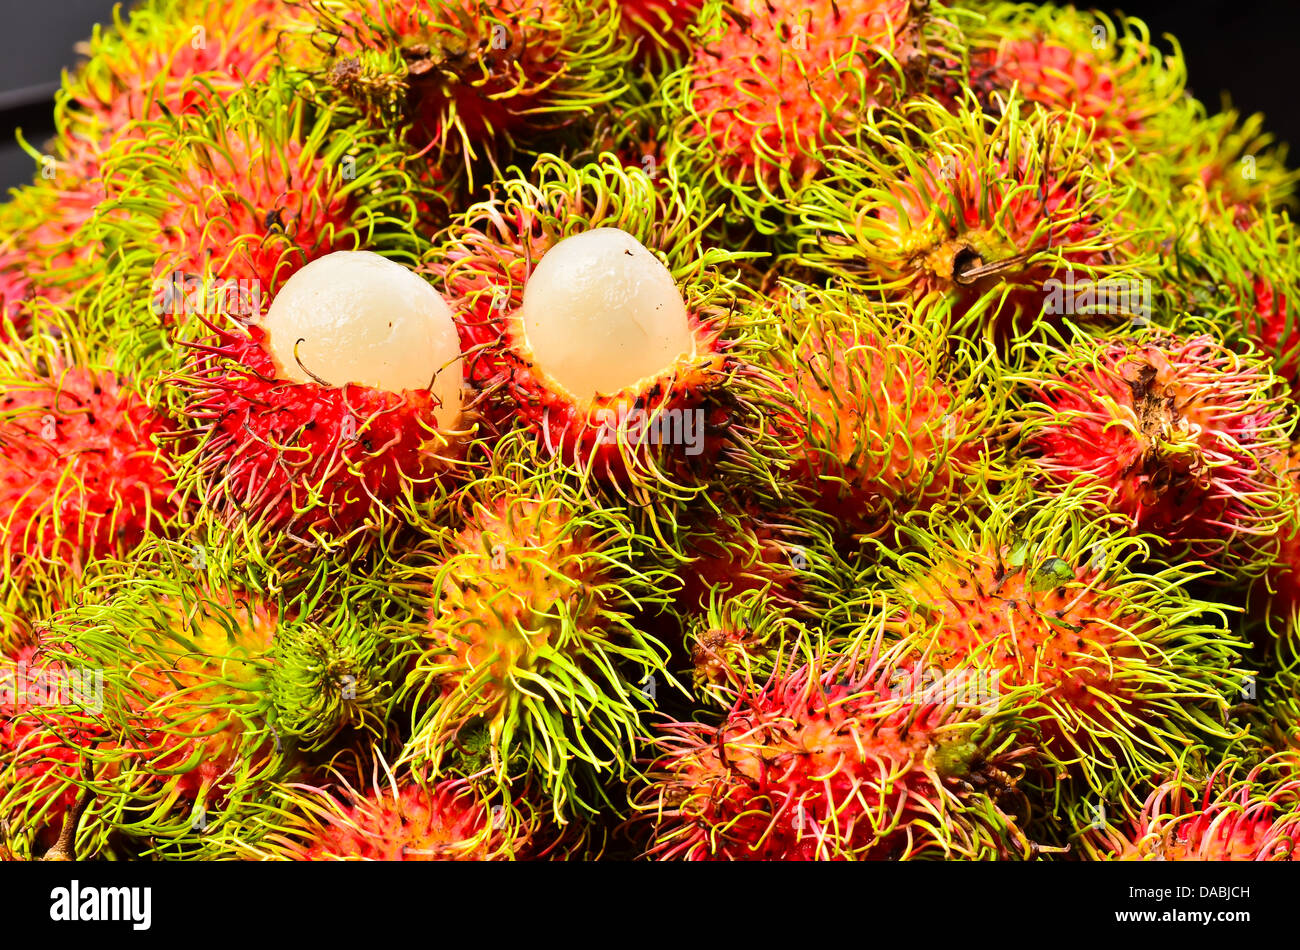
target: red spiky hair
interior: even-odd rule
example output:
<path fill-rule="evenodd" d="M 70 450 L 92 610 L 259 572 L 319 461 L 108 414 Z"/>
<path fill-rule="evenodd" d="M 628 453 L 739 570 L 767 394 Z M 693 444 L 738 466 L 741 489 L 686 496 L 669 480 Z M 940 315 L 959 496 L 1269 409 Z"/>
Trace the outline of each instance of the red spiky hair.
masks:
<path fill-rule="evenodd" d="M 1222 765 L 1205 781 L 1199 797 L 1193 784 L 1182 776 L 1160 784 L 1147 799 L 1138 818 L 1122 836 L 1112 832 L 1093 835 L 1084 841 L 1086 847 L 1095 857 L 1124 860 L 1213 861 L 1292 861 L 1300 848 L 1300 779 L 1267 780 L 1268 761 L 1252 769 L 1245 779 L 1231 782 L 1231 767 Z"/>
<path fill-rule="evenodd" d="M 1015 783 L 1004 769 L 1014 769 L 1021 753 L 1005 749 L 987 758 L 977 736 L 979 724 L 970 710 L 916 696 L 914 671 L 878 656 L 798 656 L 792 649 L 761 686 L 745 675 L 734 687 L 736 700 L 721 722 L 670 723 L 653 741 L 660 753 L 634 803 L 654 830 L 648 853 L 658 859 L 801 860 L 943 856 L 989 857 L 1031 851 L 1013 819 L 999 810 L 996 798 Z"/>
<path fill-rule="evenodd" d="M 58 364 L 41 371 L 7 367 L 0 382 L 0 545 L 4 577 L 25 576 L 37 571 L 76 571 L 91 558 L 130 550 L 149 532 L 163 526 L 176 510 L 171 464 L 159 446 L 159 438 L 171 427 L 126 382 L 110 372 Z"/>
<path fill-rule="evenodd" d="M 179 437 L 197 440 L 187 459 L 186 475 L 207 507 L 228 524 L 241 520 L 306 539 L 340 539 L 377 525 L 386 518 L 389 505 L 408 491 L 414 498 L 426 497 L 459 454 L 458 434 L 441 433 L 437 422 L 438 398 L 426 389 L 398 393 L 357 385 L 336 387 L 280 380 L 261 327 L 227 330 L 212 325 L 214 339 L 190 345 L 194 355 L 188 371 L 172 381 L 186 393 L 187 415 L 194 427 Z"/>
<path fill-rule="evenodd" d="M 1039 402 L 1026 408 L 1025 447 L 1039 469 L 1054 483 L 1065 484 L 1081 478 L 1105 487 L 1110 509 L 1129 518 L 1135 531 L 1150 532 L 1170 542 L 1189 542 L 1206 557 L 1216 557 L 1234 538 L 1274 534 L 1281 516 L 1281 484 L 1273 463 L 1287 447 L 1288 412 L 1277 380 L 1261 362 L 1235 354 L 1208 334 L 1181 337 L 1158 333 L 1141 340 L 1093 340 L 1080 336 L 1051 367 L 1052 377 L 1036 386 Z"/>
<path fill-rule="evenodd" d="M 796 184 L 817 171 L 820 147 L 849 135 L 856 116 L 873 103 L 893 101 L 898 78 L 920 54 L 912 10 L 907 0 L 815 0 L 799 3 L 782 0 L 753 0 L 740 10 L 716 4 L 707 7 L 691 63 L 676 80 L 687 84 L 683 135 L 691 150 L 698 150 L 714 174 L 773 190 L 780 181 Z"/>
<path fill-rule="evenodd" d="M 493 805 L 477 786 L 466 779 L 447 779 L 432 784 L 390 777 L 389 783 L 361 793 L 345 784 L 338 793 L 303 785 L 290 786 L 290 798 L 300 814 L 289 830 L 278 832 L 268 844 L 278 855 L 294 860 L 466 861 L 509 860 L 527 856 L 535 828 L 509 805 Z"/>

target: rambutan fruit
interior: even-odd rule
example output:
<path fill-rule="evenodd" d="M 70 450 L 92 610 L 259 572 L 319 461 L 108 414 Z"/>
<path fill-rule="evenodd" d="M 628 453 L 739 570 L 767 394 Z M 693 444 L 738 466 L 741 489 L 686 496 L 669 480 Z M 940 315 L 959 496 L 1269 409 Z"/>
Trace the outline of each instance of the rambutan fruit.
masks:
<path fill-rule="evenodd" d="M 497 447 L 491 472 L 472 484 L 461 499 L 460 529 L 442 528 L 406 565 L 399 580 L 416 605 L 427 605 L 427 625 L 415 641 L 418 649 L 402 692 L 413 708 L 415 724 L 402 760 L 442 767 L 459 736 L 478 725 L 487 728 L 491 770 L 503 785 L 528 772 L 549 795 L 559 821 L 566 805 L 591 809 L 591 776 L 625 776 L 630 750 L 641 730 L 641 713 L 657 691 L 678 688 L 666 668 L 667 648 L 629 623 L 633 612 L 668 602 L 666 569 L 631 567 L 638 541 L 627 513 L 587 497 L 556 463 L 542 460 L 528 441 L 516 434 Z"/>
<path fill-rule="evenodd" d="M 973 708 L 916 694 L 911 670 L 901 664 L 898 649 L 887 649 L 877 634 L 861 638 L 855 651 L 827 654 L 806 637 L 786 648 L 765 679 L 744 674 L 732 688 L 733 702 L 720 721 L 668 723 L 653 741 L 659 754 L 633 798 L 638 825 L 649 826 L 648 856 L 660 859 L 713 860 L 794 860 L 1030 857 L 1034 849 L 1002 804 L 1014 796 L 1025 750 L 995 737 L 998 723 Z"/>
<path fill-rule="evenodd" d="M 1123 534 L 1115 519 L 1095 518 L 1087 493 L 1071 486 L 1049 497 L 1012 485 L 985 501 L 985 516 L 953 519 L 948 513 L 909 520 L 899 530 L 912 542 L 898 555 L 882 547 L 881 591 L 866 594 L 868 623 L 881 616 L 891 634 L 909 643 L 918 664 L 951 675 L 985 679 L 992 701 L 1017 708 L 1034 727 L 1024 738 L 1035 743 L 1040 760 L 1055 773 L 1050 780 L 1059 810 L 1070 775 L 1081 779 L 1087 789 L 1118 802 L 1131 797 L 1136 788 L 1194 744 L 1235 735 L 1226 714 L 1250 674 L 1240 666 L 1245 648 L 1228 629 L 1223 605 L 1195 599 L 1187 585 L 1210 572 L 1195 563 L 1164 567 L 1143 564 L 1149 553 L 1144 540 Z"/>
<path fill-rule="evenodd" d="M 459 460 L 464 439 L 459 345 L 451 312 L 433 288 L 412 271 L 370 252 L 337 252 L 302 269 L 280 289 L 262 325 L 222 328 L 213 323 L 214 341 L 191 344 L 194 354 L 190 369 L 173 380 L 185 395 L 184 411 L 192 427 L 180 437 L 195 440 L 181 462 L 181 481 L 222 524 L 253 526 L 313 544 L 336 544 L 373 535 L 394 519 L 393 505 L 403 496 L 428 497 Z"/>
<path fill-rule="evenodd" d="M 317 26 L 319 86 L 355 106 L 375 124 L 404 139 L 408 149 L 430 154 L 430 164 L 457 178 L 464 173 L 472 190 L 475 163 L 484 158 L 494 170 L 502 157 L 515 147 L 532 146 L 615 99 L 625 88 L 620 66 L 631 56 L 632 41 L 619 30 L 615 5 L 571 0 L 349 0 L 345 3 L 313 3 Z"/>
<path fill-rule="evenodd" d="M 905 0 L 815 0 L 809 3 L 769 0 L 737 6 L 716 0 L 706 0 L 697 18 L 689 63 L 663 79 L 660 95 L 666 122 L 672 125 L 667 160 L 682 181 L 700 182 L 705 190 L 729 192 L 755 228 L 770 232 L 775 225 L 763 213 L 820 171 L 822 150 L 834 144 L 853 140 L 872 107 L 895 105 L 907 89 L 922 84 L 927 62 L 927 33 L 935 30 L 926 4 L 910 4 Z"/>
<path fill-rule="evenodd" d="M 1241 340 L 1271 359 L 1277 375 L 1289 385 L 1293 397 L 1300 396 L 1300 318 L 1297 314 L 1295 301 L 1300 300 L 1300 243 L 1288 213 L 1218 206 L 1190 227 L 1180 228 L 1163 278 L 1157 282 L 1171 309 L 1204 314 L 1220 328 L 1227 342 Z"/>
<path fill-rule="evenodd" d="M 990 6 L 966 33 L 971 46 L 968 83 L 983 103 L 1018 92 L 1021 97 L 1059 113 L 1072 113 L 1094 125 L 1099 136 L 1150 141 L 1152 120 L 1183 98 L 1186 67 L 1176 42 L 1167 57 L 1151 42 L 1149 30 L 1142 21 L 1125 16 L 1115 20 L 1101 13 L 1051 5 L 999 4 Z"/>
<path fill-rule="evenodd" d="M 58 97 L 56 113 L 70 138 L 100 149 L 119 133 L 133 134 L 127 127 L 131 122 L 202 110 L 207 96 L 227 97 L 249 84 L 265 80 L 276 63 L 277 39 L 294 18 L 301 18 L 301 8 L 288 0 L 152 0 L 134 5 L 128 18 L 116 10 L 111 27 L 98 27 L 81 50 L 88 58 L 68 79 Z"/>
<path fill-rule="evenodd" d="M 791 199 L 799 218 L 797 262 L 862 288 L 881 288 L 894 298 L 916 301 L 934 293 L 949 298 L 966 319 L 954 329 L 977 329 L 998 338 L 1027 329 L 1052 303 L 1048 280 L 1089 280 L 1148 267 L 1134 239 L 1139 230 L 1125 214 L 1137 191 L 1114 174 L 1124 159 L 1114 146 L 1097 140 L 1083 120 L 1038 110 L 1015 98 L 1000 102 L 998 110 L 987 113 L 968 102 L 953 116 L 936 100 L 919 96 L 864 128 L 861 146 L 828 150 L 824 174 Z"/>
<path fill-rule="evenodd" d="M 611 4 L 619 10 L 619 24 L 622 31 L 636 41 L 638 58 L 660 69 L 666 68 L 667 64 L 678 62 L 690 47 L 688 29 L 704 6 L 705 0 L 632 0 Z"/>
<path fill-rule="evenodd" d="M 77 577 L 86 563 L 98 556 L 125 555 L 150 533 L 164 529 L 177 510 L 172 463 L 159 442 L 171 424 L 147 402 L 133 382 L 87 362 L 76 346 L 41 337 L 0 353 L 0 604 L 10 607 L 25 594 Z"/>
<path fill-rule="evenodd" d="M 225 849 L 240 858 L 306 861 L 366 860 L 397 861 L 475 861 L 508 860 L 530 857 L 539 822 L 525 800 L 512 801 L 486 790 L 472 779 L 454 778 L 432 781 L 405 774 L 399 777 L 381 759 L 375 763 L 371 789 L 356 789 L 342 772 L 334 771 L 327 786 L 298 783 L 276 785 L 263 808 L 254 808 L 239 829 L 228 834 Z"/>
<path fill-rule="evenodd" d="M 995 375 L 988 371 L 988 359 L 947 338 L 946 309 L 933 303 L 891 312 L 853 291 L 822 291 L 790 285 L 795 290 L 774 305 L 773 346 L 759 360 L 777 382 L 763 405 L 781 448 L 778 457 L 789 469 L 785 476 L 808 491 L 812 506 L 832 516 L 845 534 L 880 534 L 909 510 L 926 510 L 962 493 L 962 482 L 979 474 L 992 450 L 991 426 L 1004 407 Z"/>
<path fill-rule="evenodd" d="M 100 562 L 79 603 L 58 614 L 50 624 L 52 639 L 60 645 L 50 653 L 75 670 L 103 671 L 102 709 L 88 719 L 104 733 L 103 740 L 78 749 L 88 774 L 78 781 L 89 799 L 77 834 L 77 854 L 94 855 L 115 835 L 123 835 L 150 854 L 180 856 L 269 781 L 287 775 L 290 751 L 277 733 L 267 683 L 272 665 L 267 655 L 282 616 L 293 616 L 293 609 L 218 579 L 212 565 L 197 566 L 192 550 L 181 544 L 160 541 L 139 562 Z"/>
<path fill-rule="evenodd" d="M 1282 517 L 1282 484 L 1272 462 L 1286 452 L 1294 419 L 1280 382 L 1261 359 L 1232 352 L 1210 333 L 1196 333 L 1193 324 L 1180 336 L 1157 330 L 1135 335 L 1099 338 L 1075 331 L 1054 343 L 1030 346 L 1035 371 L 1024 380 L 1029 396 L 1018 416 L 1022 453 L 1052 486 L 1080 481 L 1101 487 L 1106 509 L 1125 516 L 1134 531 L 1149 533 L 1172 546 L 1189 546 L 1196 556 L 1247 570 L 1257 567 L 1252 545 L 1276 532 Z"/>
<path fill-rule="evenodd" d="M 1300 853 L 1300 781 L 1296 780 L 1290 763 L 1266 760 L 1242 775 L 1235 762 L 1222 765 L 1202 782 L 1182 773 L 1160 785 L 1148 796 L 1137 819 L 1123 832 L 1111 829 L 1084 836 L 1083 845 L 1090 857 L 1099 860 L 1236 861 L 1291 861 Z M 1277 766 L 1282 765 L 1284 774 L 1279 777 Z"/>
<path fill-rule="evenodd" d="M 373 133 L 336 134 L 325 115 L 310 117 L 303 102 L 286 98 L 288 92 L 257 88 L 234 94 L 228 102 L 208 101 L 202 111 L 140 124 L 133 140 L 118 143 L 103 158 L 104 178 L 112 197 L 101 207 L 92 235 L 116 252 L 109 257 L 112 272 L 83 316 L 91 332 L 105 339 L 120 362 L 175 370 L 179 361 L 171 336 L 185 342 L 203 334 L 206 323 L 225 316 L 244 324 L 259 323 L 267 305 L 296 271 L 332 252 L 369 246 L 399 257 L 416 257 L 410 177 L 402 171 L 404 159 L 391 145 L 376 144 Z M 142 313 L 141 300 L 149 301 L 149 315 Z"/>
<path fill-rule="evenodd" d="M 459 317 L 467 377 L 486 392 L 483 413 L 503 430 L 521 422 L 531 428 L 547 450 L 648 505 L 656 498 L 687 498 L 696 484 L 695 472 L 749 451 L 759 423 L 745 398 L 753 391 L 743 329 L 725 327 L 739 287 L 718 269 L 733 256 L 702 245 L 699 197 L 661 182 L 659 187 L 641 170 L 622 167 L 612 155 L 577 169 L 552 156 L 541 157 L 527 179 L 515 176 L 499 183 L 504 196 L 475 206 L 443 235 L 428 267 Z"/>
<path fill-rule="evenodd" d="M 840 555 L 833 521 L 821 512 L 796 501 L 775 503 L 760 497 L 735 497 L 728 493 L 710 500 L 711 508 L 701 503 L 681 511 L 669 551 L 681 586 L 676 599 L 680 612 L 686 616 L 707 608 L 715 593 L 738 593 L 763 590 L 784 609 L 802 615 L 814 615 L 841 592 L 842 581 L 850 572 Z"/>

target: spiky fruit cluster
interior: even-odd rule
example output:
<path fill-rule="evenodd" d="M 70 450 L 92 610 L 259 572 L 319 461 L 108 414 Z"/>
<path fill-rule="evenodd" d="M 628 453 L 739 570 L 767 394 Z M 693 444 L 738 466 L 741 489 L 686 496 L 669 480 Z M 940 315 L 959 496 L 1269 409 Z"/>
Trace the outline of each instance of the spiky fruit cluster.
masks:
<path fill-rule="evenodd" d="M 831 516 L 842 531 L 879 535 L 908 511 L 931 509 L 955 493 L 962 479 L 975 476 L 989 454 L 989 421 L 1001 410 L 995 381 L 987 378 L 972 351 L 963 347 L 955 357 L 946 335 L 946 312 L 932 305 L 890 314 L 857 294 L 792 286 L 777 315 L 774 346 L 760 360 L 782 383 L 769 394 L 768 414 L 789 465 L 788 477 L 808 491 L 811 505 Z"/>
<path fill-rule="evenodd" d="M 892 587 L 873 608 L 897 637 L 911 644 L 918 664 L 980 680 L 992 703 L 1007 703 L 1003 690 L 1034 725 L 1038 754 L 1064 777 L 1075 774 L 1092 790 L 1119 800 L 1198 737 L 1226 739 L 1236 733 L 1222 722 L 1249 675 L 1241 660 L 1246 646 L 1233 640 L 1224 619 L 1212 617 L 1215 604 L 1197 601 L 1186 589 L 1199 572 L 1181 566 L 1150 572 L 1142 570 L 1143 545 L 1090 516 L 1085 495 L 1072 492 L 1045 506 L 1034 496 L 1015 504 L 992 502 L 985 517 L 968 524 L 938 516 L 905 529 L 915 553 L 898 556 L 885 574 Z"/>
<path fill-rule="evenodd" d="M 67 704 L 0 694 L 0 858 L 86 859 L 1034 858 L 1282 856 L 1295 825 L 1293 768 L 1300 743 L 1300 531 L 1297 238 L 1287 205 L 1299 179 L 1258 118 L 1208 110 L 1188 94 L 1180 50 L 1133 19 L 997 0 L 140 0 L 94 34 L 56 100 L 53 140 L 22 145 L 38 167 L 0 211 L 0 678 L 25 665 L 104 686 Z"/>
<path fill-rule="evenodd" d="M 977 713 L 920 696 L 912 669 L 898 663 L 897 651 L 882 653 L 879 641 L 862 644 L 862 653 L 811 654 L 804 640 L 786 648 L 766 680 L 740 669 L 731 684 L 734 701 L 721 722 L 674 722 L 662 728 L 655 742 L 659 754 L 635 803 L 655 827 L 647 851 L 659 859 L 713 860 L 812 860 L 872 858 L 1028 856 L 1028 842 L 1018 833 L 1015 819 L 1001 810 L 1000 799 L 1015 792 L 1018 750 L 987 745 L 988 726 Z"/>

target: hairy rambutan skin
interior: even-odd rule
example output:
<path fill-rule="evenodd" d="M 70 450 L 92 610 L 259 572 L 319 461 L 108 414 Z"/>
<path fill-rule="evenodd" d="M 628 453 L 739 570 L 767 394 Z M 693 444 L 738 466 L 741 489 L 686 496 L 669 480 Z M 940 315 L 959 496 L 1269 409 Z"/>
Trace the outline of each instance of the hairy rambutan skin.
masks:
<path fill-rule="evenodd" d="M 432 781 L 394 773 L 385 763 L 377 762 L 371 788 L 356 789 L 340 771 L 332 774 L 333 781 L 323 785 L 289 783 L 277 785 L 264 805 L 254 806 L 236 828 L 229 831 L 215 852 L 247 859 L 309 861 L 478 861 L 511 860 L 533 856 L 539 823 L 536 814 L 523 799 L 512 801 L 488 791 L 475 779 L 455 778 Z"/>
<path fill-rule="evenodd" d="M 512 147 L 527 147 L 600 109 L 625 91 L 620 65 L 632 55 L 632 39 L 619 30 L 615 6 L 567 0 L 403 0 L 397 3 L 357 0 L 344 4 L 315 3 L 319 82 L 360 109 L 372 122 L 394 132 L 453 179 L 465 175 L 471 191 L 478 159 L 485 159 L 493 170 Z"/>
<path fill-rule="evenodd" d="M 88 857 L 110 848 L 114 836 L 123 836 L 147 854 L 179 856 L 191 850 L 212 824 L 220 825 L 267 782 L 287 776 L 290 753 L 275 729 L 265 683 L 271 666 L 266 654 L 282 615 L 280 604 L 220 580 L 183 544 L 161 541 L 134 563 L 101 561 L 81 603 L 64 610 L 50 622 L 51 655 L 75 670 L 103 671 L 102 709 L 80 713 L 74 722 L 102 731 L 102 738 L 78 748 L 83 771 L 76 783 L 88 799 L 77 830 L 75 854 Z"/>
<path fill-rule="evenodd" d="M 1258 358 L 1238 355 L 1209 333 L 1171 334 L 1155 331 L 1135 337 L 1102 339 L 1077 334 L 1043 352 L 1042 371 L 1026 381 L 1035 401 L 1025 404 L 1018 427 L 1024 453 L 1053 486 L 1079 481 L 1103 487 L 1106 507 L 1128 519 L 1134 531 L 1150 533 L 1172 545 L 1187 545 L 1196 556 L 1251 568 L 1253 540 L 1274 535 L 1282 519 L 1282 484 L 1273 461 L 1285 454 L 1294 420 L 1280 382 Z"/>
<path fill-rule="evenodd" d="M 1231 861 L 1293 861 L 1300 846 L 1300 781 L 1295 780 L 1292 760 L 1273 757 L 1251 768 L 1243 777 L 1235 762 L 1224 763 L 1200 783 L 1182 773 L 1153 789 L 1136 820 L 1122 832 L 1112 829 L 1085 835 L 1081 841 L 1088 856 L 1101 860 Z"/>
<path fill-rule="evenodd" d="M 127 18 L 116 10 L 110 27 L 98 27 L 84 48 L 89 59 L 71 76 L 56 100 L 56 116 L 81 148 L 103 148 L 114 136 L 135 134 L 128 127 L 133 121 L 201 111 L 208 95 L 229 96 L 246 85 L 265 80 L 275 64 L 278 36 L 300 12 L 299 7 L 284 0 L 154 0 L 136 5 Z"/>
<path fill-rule="evenodd" d="M 644 706 L 652 704 L 656 689 L 678 688 L 666 667 L 668 648 L 630 623 L 632 613 L 667 602 L 668 572 L 661 568 L 634 569 L 630 566 L 638 541 L 627 514 L 584 497 L 572 477 L 540 458 L 526 440 L 515 437 L 496 448 L 493 471 L 470 486 L 463 497 L 459 531 L 446 530 L 402 572 L 403 586 L 427 605 L 428 620 L 402 692 L 414 710 L 415 725 L 402 759 L 441 768 L 459 738 L 479 724 L 488 730 L 489 769 L 502 785 L 517 780 L 526 768 L 549 794 L 558 820 L 566 807 L 592 809 L 586 778 L 593 773 L 624 777 Z"/>
<path fill-rule="evenodd" d="M 1026 99 L 1060 113 L 1072 112 L 1095 126 L 1099 135 L 1115 138 L 1145 138 L 1152 120 L 1181 99 L 1186 79 L 1185 65 L 1177 44 L 1167 57 L 1151 42 L 1149 30 L 1142 21 L 1127 17 L 1113 19 L 1103 14 L 1047 5 L 1005 4 L 990 8 L 982 21 L 972 25 L 968 36 L 972 47 L 967 81 L 983 103 L 1011 95 L 1014 87 Z"/>
<path fill-rule="evenodd" d="M 733 691 L 737 683 L 763 681 L 789 646 L 807 634 L 805 628 L 792 616 L 784 612 L 769 588 L 756 588 L 733 593 L 716 589 L 711 592 L 705 611 L 691 622 L 686 638 L 693 670 L 693 685 L 698 695 L 728 709 L 734 701 Z"/>
<path fill-rule="evenodd" d="M 786 649 L 765 680 L 738 669 L 731 707 L 720 722 L 668 723 L 653 740 L 658 755 L 633 799 L 638 824 L 651 826 L 647 856 L 659 859 L 710 860 L 804 860 L 1029 857 L 1034 849 L 998 801 L 1016 785 L 1024 750 L 987 742 L 989 723 L 969 707 L 933 702 L 912 692 L 914 670 L 900 664 L 897 650 L 883 651 L 878 635 L 860 642 L 861 651 L 837 655 L 820 651 L 805 638 Z"/>
<path fill-rule="evenodd" d="M 104 737 L 93 722 L 64 714 L 60 709 L 65 700 L 73 703 L 93 701 L 93 676 L 68 680 L 68 669 L 46 656 L 39 645 L 26 645 L 0 658 L 0 820 L 10 847 L 36 857 L 55 845 L 69 818 L 74 818 L 81 793 L 76 784 L 82 773 L 80 749 Z"/>
<path fill-rule="evenodd" d="M 1186 585 L 1211 572 L 1194 563 L 1160 569 L 1139 566 L 1150 555 L 1146 540 L 1125 535 L 1117 519 L 1097 518 L 1087 493 L 1073 488 L 1048 497 L 1011 485 L 1002 496 L 986 499 L 987 517 L 962 520 L 942 515 L 904 525 L 908 553 L 881 552 L 888 560 L 880 575 L 891 588 L 865 597 L 867 617 L 880 617 L 892 635 L 910 644 L 918 663 L 953 674 L 991 676 L 1015 698 L 995 697 L 996 703 L 1013 703 L 1033 723 L 1032 738 L 1044 763 L 1061 779 L 1075 775 L 1092 792 L 1122 800 L 1192 744 L 1236 736 L 1227 713 L 1251 675 L 1242 665 L 1246 645 L 1232 638 L 1221 605 L 1196 599 Z"/>
<path fill-rule="evenodd" d="M 935 20 L 924 4 L 910 4 L 903 0 L 820 0 L 802 5 L 781 0 L 737 6 L 706 0 L 696 22 L 691 61 L 663 80 L 659 105 L 672 128 L 667 151 L 668 164 L 682 180 L 700 181 L 706 190 L 730 193 L 758 230 L 770 232 L 774 225 L 762 215 L 820 171 L 824 148 L 855 139 L 858 125 L 873 106 L 893 106 L 907 90 L 923 85 L 929 47 L 934 44 Z"/>
<path fill-rule="evenodd" d="M 758 423 L 755 408 L 748 402 L 756 386 L 745 331 L 725 324 L 741 289 L 736 278 L 720 271 L 736 255 L 703 246 L 701 232 L 711 215 L 703 210 L 701 197 L 683 188 L 658 185 L 640 169 L 622 167 L 613 156 L 602 155 L 598 161 L 576 168 L 551 155 L 540 158 L 527 178 L 515 174 L 499 183 L 504 196 L 475 205 L 443 234 L 426 267 L 458 316 L 467 378 L 485 392 L 482 411 L 501 430 L 523 422 L 548 452 L 649 505 L 655 495 L 679 499 L 699 490 L 697 472 L 736 456 L 749 456 Z M 535 360 L 523 330 L 521 312 L 525 283 L 547 250 L 567 237 L 600 227 L 623 228 L 661 259 L 684 295 L 695 351 L 623 390 L 590 398 L 576 398 Z M 687 420 L 691 423 L 694 445 L 685 438 Z"/>
<path fill-rule="evenodd" d="M 150 532 L 164 530 L 177 511 L 172 463 L 161 446 L 161 437 L 172 425 L 149 405 L 130 381 L 81 362 L 77 354 L 34 340 L 30 348 L 12 350 L 0 358 L 0 575 L 0 602 L 10 604 L 32 585 L 75 577 L 87 562 L 99 556 L 128 553 Z"/>
<path fill-rule="evenodd" d="M 987 114 L 967 103 L 953 116 L 937 100 L 918 96 L 865 129 L 861 146 L 828 150 L 825 173 L 793 198 L 799 247 L 793 261 L 865 289 L 881 288 L 897 299 L 918 300 L 934 293 L 948 298 L 968 316 L 956 329 L 1001 337 L 1027 328 L 1048 305 L 1045 283 L 1056 275 L 1096 278 L 1148 266 L 1126 214 L 1137 187 L 1116 177 L 1124 156 L 1097 138 L 1081 119 L 1039 111 L 1012 97 Z"/>
<path fill-rule="evenodd" d="M 220 520 L 228 524 L 248 522 L 313 543 L 336 544 L 375 531 L 393 518 L 395 502 L 409 495 L 416 500 L 429 497 L 458 460 L 461 434 L 440 430 L 437 423 L 438 400 L 428 389 L 397 393 L 356 385 L 335 387 L 279 380 L 261 328 L 227 329 L 212 325 L 213 341 L 191 344 L 194 355 L 190 370 L 173 381 L 186 394 L 185 413 L 192 427 L 178 436 L 194 445 L 180 461 L 180 483 Z"/>
<path fill-rule="evenodd" d="M 1005 406 L 987 358 L 960 344 L 955 352 L 947 334 L 946 307 L 929 305 L 892 313 L 873 307 L 866 296 L 850 291 L 819 291 L 791 284 L 792 292 L 776 304 L 772 346 L 759 361 L 779 383 L 765 404 L 788 478 L 808 491 L 811 505 L 832 516 L 846 533 L 871 535 L 884 532 L 909 510 L 927 510 L 964 491 L 963 482 L 980 474 L 993 447 L 988 435 Z"/>
<path fill-rule="evenodd" d="M 178 369 L 184 350 L 175 345 L 205 334 L 205 323 L 225 316 L 245 324 L 257 324 L 281 286 L 303 266 L 334 251 L 377 245 L 394 256 L 415 256 L 413 195 L 419 195 L 403 168 L 404 156 L 371 133 L 335 134 L 328 115 L 312 115 L 305 104 L 280 87 L 250 87 L 223 101 L 211 98 L 199 112 L 161 118 L 136 126 L 134 139 L 118 143 L 103 158 L 103 176 L 110 193 L 91 230 L 94 239 L 119 250 L 110 259 L 112 269 L 84 314 L 90 331 L 117 351 L 119 363 L 144 364 L 164 372 Z"/>

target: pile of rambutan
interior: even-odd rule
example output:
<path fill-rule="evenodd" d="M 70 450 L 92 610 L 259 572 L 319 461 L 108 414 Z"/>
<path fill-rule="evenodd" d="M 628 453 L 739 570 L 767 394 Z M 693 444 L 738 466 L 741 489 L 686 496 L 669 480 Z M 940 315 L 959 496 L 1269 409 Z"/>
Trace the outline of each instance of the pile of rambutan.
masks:
<path fill-rule="evenodd" d="M 142 0 L 97 31 L 55 101 L 57 137 L 27 146 L 38 168 L 0 211 L 0 853 L 4 858 L 326 860 L 1290 859 L 1300 830 L 1300 287 L 1291 172 L 1256 117 L 1209 113 L 1188 93 L 1179 49 L 1153 42 L 1144 24 L 1059 6 L 940 0 Z"/>

